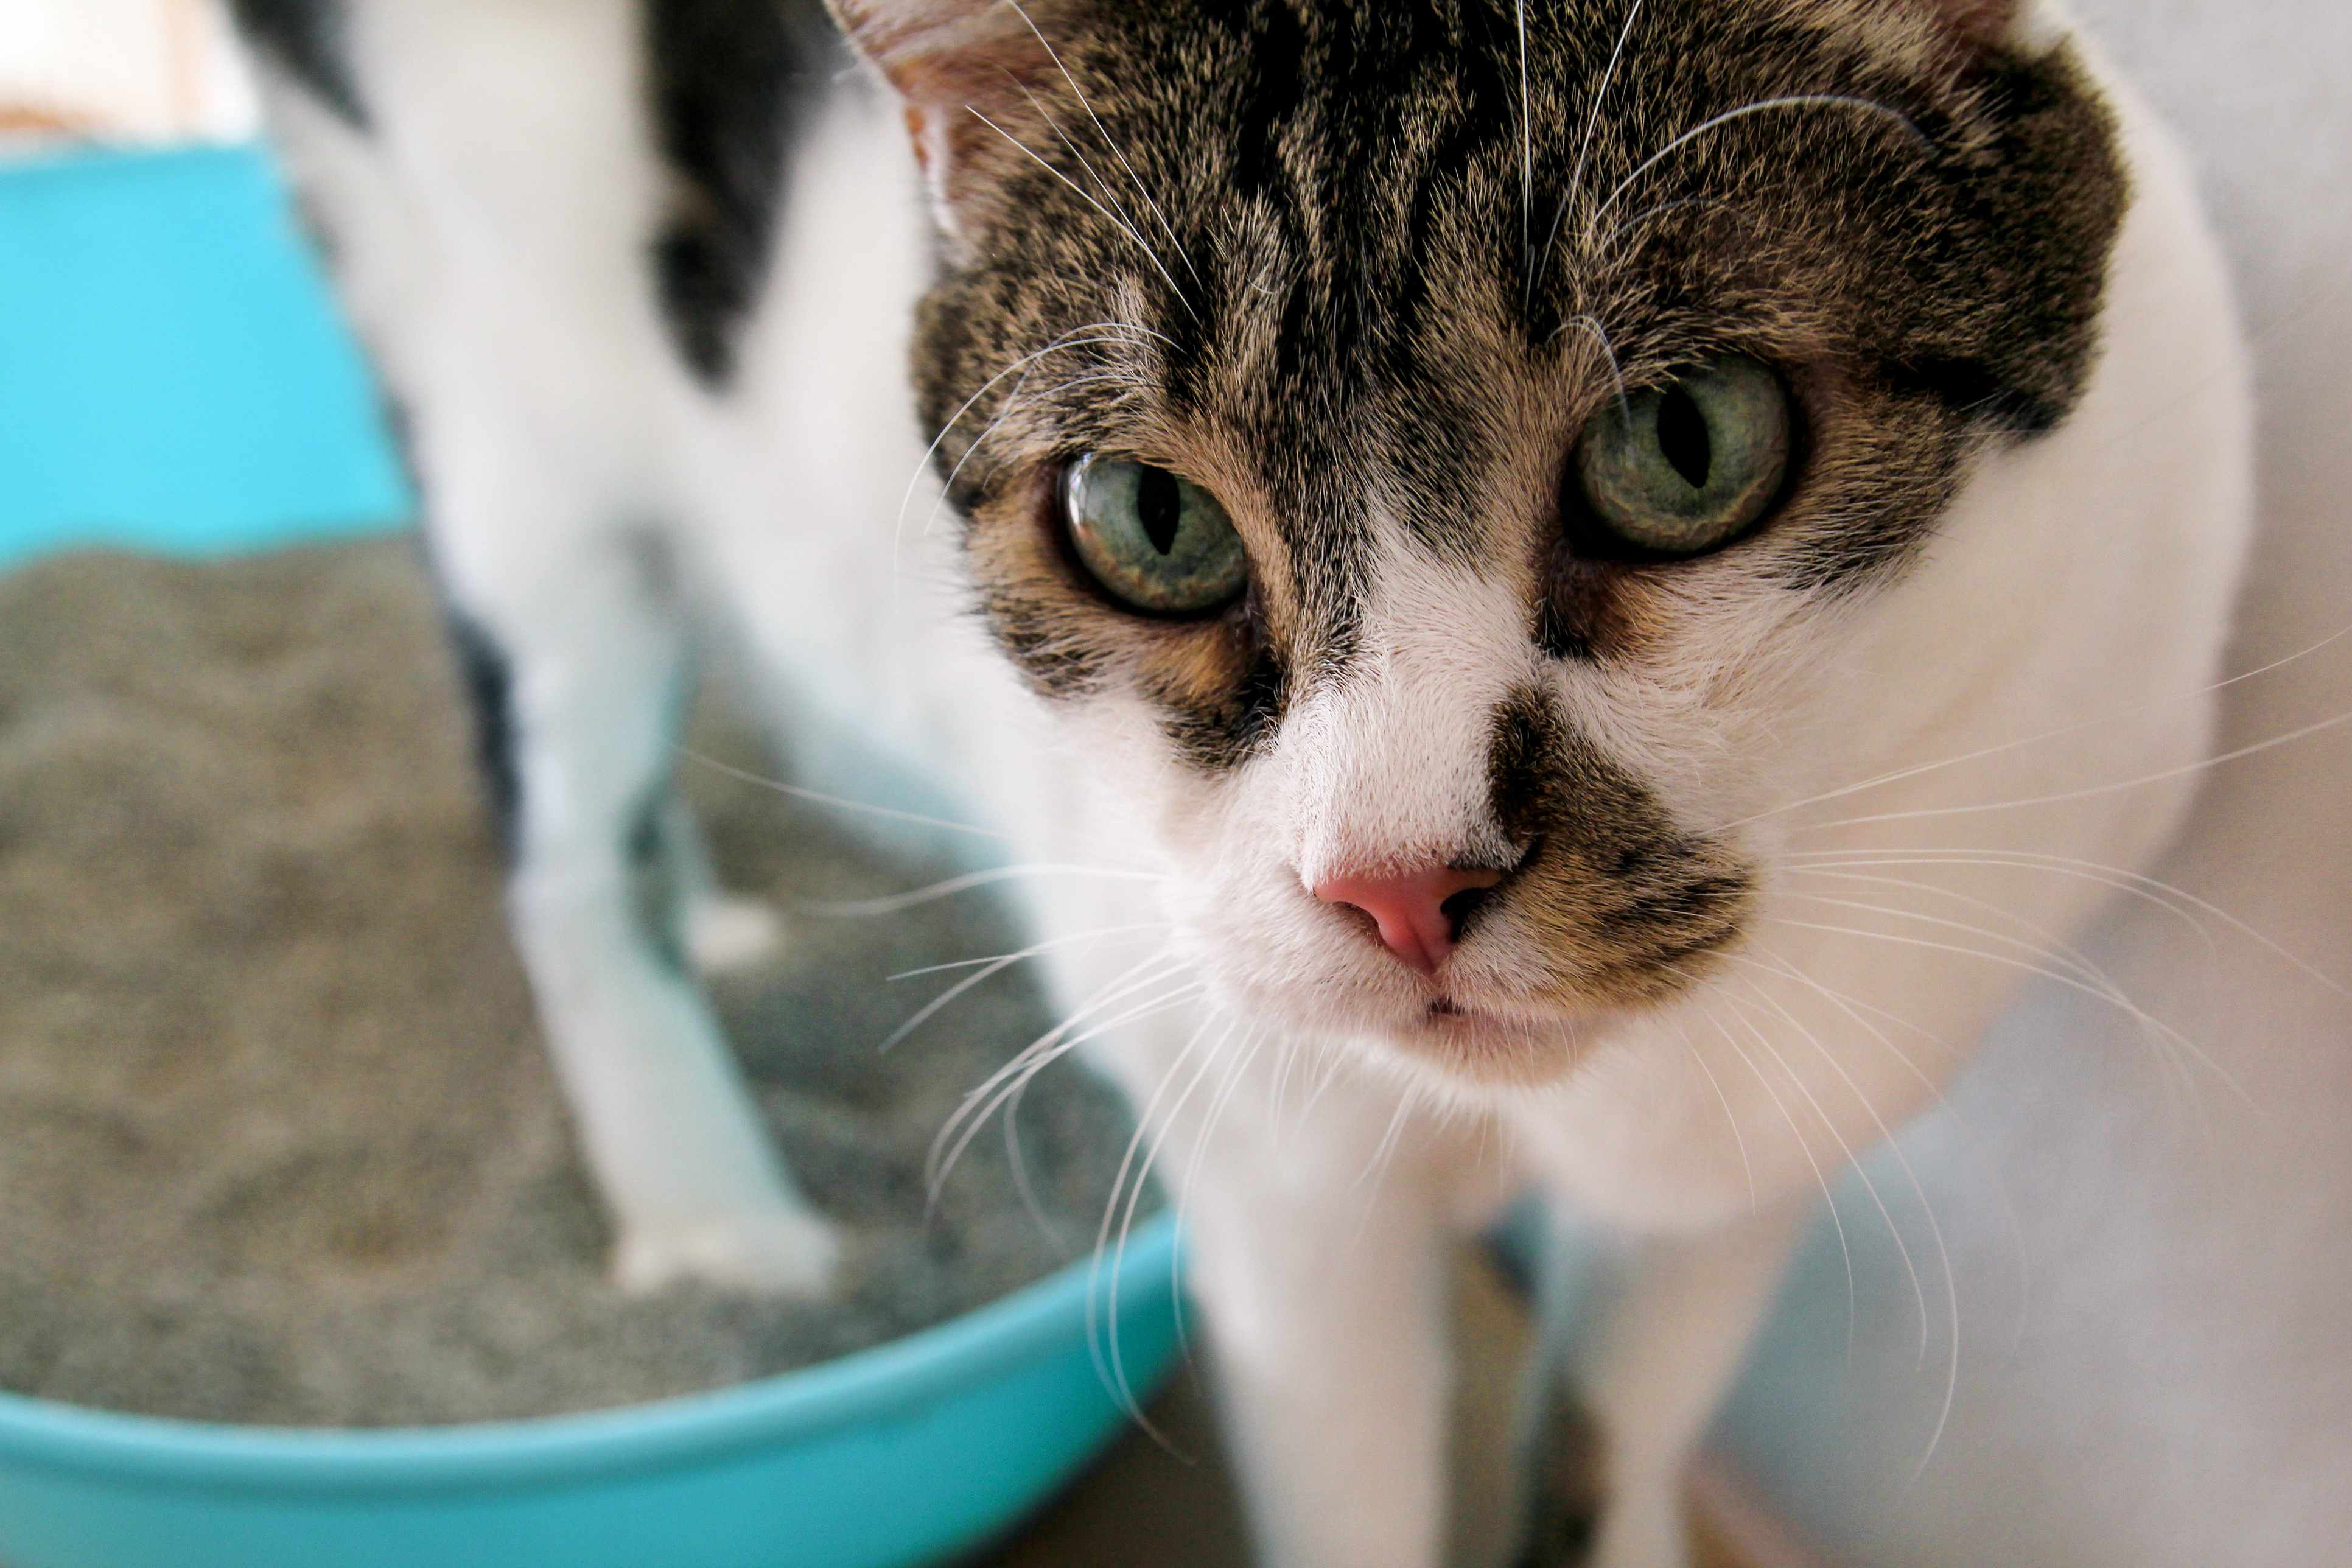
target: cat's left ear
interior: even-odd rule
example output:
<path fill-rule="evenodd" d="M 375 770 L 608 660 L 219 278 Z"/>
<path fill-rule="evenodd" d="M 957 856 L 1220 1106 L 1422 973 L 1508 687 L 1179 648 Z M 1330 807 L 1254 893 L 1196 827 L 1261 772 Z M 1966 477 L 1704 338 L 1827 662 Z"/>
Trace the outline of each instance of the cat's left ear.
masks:
<path fill-rule="evenodd" d="M 2042 0 L 1899 0 L 1914 9 L 1925 7 L 1953 40 L 1973 53 L 2003 48 L 2034 56 L 2044 52 L 2057 42 L 2063 30 Z"/>
<path fill-rule="evenodd" d="M 2021 8 L 2019 0 L 1933 0 L 1933 8 L 1941 14 L 1941 20 L 1961 41 L 1980 47 L 2001 43 Z"/>
<path fill-rule="evenodd" d="M 939 222 L 951 238 L 969 239 L 992 218 L 1003 179 L 1029 162 L 1024 149 L 1051 140 L 1052 129 L 1040 104 L 1052 102 L 1062 76 L 1031 16 L 1045 22 L 1054 0 L 1034 0 L 1024 7 L 999 0 L 826 0 L 851 43 L 898 96 L 919 162 L 929 184 Z"/>

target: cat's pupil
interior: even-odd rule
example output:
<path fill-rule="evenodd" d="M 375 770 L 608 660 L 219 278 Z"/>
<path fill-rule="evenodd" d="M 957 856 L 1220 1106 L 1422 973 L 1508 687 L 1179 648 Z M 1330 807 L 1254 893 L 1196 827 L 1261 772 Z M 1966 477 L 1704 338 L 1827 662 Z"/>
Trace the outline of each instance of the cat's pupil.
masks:
<path fill-rule="evenodd" d="M 1145 467 L 1138 479 L 1137 500 L 1138 515 L 1144 531 L 1156 552 L 1163 557 L 1171 553 L 1181 522 L 1181 496 L 1177 478 L 1166 469 Z"/>
<path fill-rule="evenodd" d="M 1705 489 L 1711 472 L 1712 452 L 1707 423 L 1696 400 L 1679 385 L 1668 391 L 1661 402 L 1657 418 L 1657 439 L 1662 455 L 1694 489 Z"/>

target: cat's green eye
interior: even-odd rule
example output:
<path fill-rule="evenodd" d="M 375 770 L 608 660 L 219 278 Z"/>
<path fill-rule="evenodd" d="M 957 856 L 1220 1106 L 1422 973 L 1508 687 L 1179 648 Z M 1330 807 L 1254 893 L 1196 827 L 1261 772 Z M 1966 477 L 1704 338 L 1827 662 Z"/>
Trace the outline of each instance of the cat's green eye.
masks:
<path fill-rule="evenodd" d="M 1793 438 L 1790 396 L 1774 373 L 1752 358 L 1727 357 L 1686 369 L 1663 385 L 1645 388 L 1605 405 L 1587 428 L 1575 455 L 1575 472 L 1590 518 L 1615 543 L 1646 557 L 1688 558 L 1720 547 L 1739 537 L 1768 510 L 1781 492 L 1788 473 Z"/>
<path fill-rule="evenodd" d="M 1207 490 L 1164 468 L 1092 453 L 1069 467 L 1063 484 L 1063 504 L 1068 535 L 1080 563 L 1115 600 L 1146 614 L 1171 616 L 1204 615 L 1238 598 L 1248 582 L 1244 546 L 1223 506 Z"/>

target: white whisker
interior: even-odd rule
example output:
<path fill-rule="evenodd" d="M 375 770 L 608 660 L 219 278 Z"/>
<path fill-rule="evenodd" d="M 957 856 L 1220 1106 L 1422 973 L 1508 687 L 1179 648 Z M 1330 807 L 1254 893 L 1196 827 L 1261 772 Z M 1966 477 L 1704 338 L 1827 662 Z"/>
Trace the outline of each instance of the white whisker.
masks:
<path fill-rule="evenodd" d="M 1154 250 L 1132 226 L 1120 219 L 1050 163 L 1011 134 L 976 108 L 967 105 L 967 110 L 1078 195 L 1116 226 L 1143 252 L 1162 277 L 1180 303 L 1197 320 L 1198 314 L 1182 289 Z"/>
<path fill-rule="evenodd" d="M 2145 1024 L 2184 1048 L 2224 1083 L 2249 1109 L 2260 1109 L 2233 1076 L 2183 1035 L 2122 995 L 2042 964 L 1979 949 L 1916 937 L 1855 927 L 1842 927 L 1775 916 L 1764 917 L 1768 922 L 1829 934 L 1836 934 L 1946 952 L 2019 970 L 2087 994 Z"/>
<path fill-rule="evenodd" d="M 1421 1108 L 1424 1091 L 1417 1082 L 1407 1084 L 1399 1095 L 1397 1107 L 1367 1167 L 1354 1185 L 1366 1194 L 1354 1236 L 1359 1245 L 1370 1230 L 1378 1210 L 1378 1198 L 1402 1142 L 1404 1131 Z"/>
<path fill-rule="evenodd" d="M 1005 1 L 1027 26 L 1072 90 L 1107 148 L 1117 159 L 1193 278 L 1196 284 L 1202 284 L 1201 277 L 1160 206 L 1141 180 L 1118 142 L 1108 134 L 1086 93 L 1046 36 L 1016 0 Z"/>
<path fill-rule="evenodd" d="M 1930 1100 L 1966 1134 L 1961 1141 L 2000 1212 L 2004 1228 L 2011 1242 L 2019 1277 L 2019 1319 L 2012 1335 L 2012 1347 L 2023 1342 L 2033 1282 L 2021 1225 L 2010 1192 L 1993 1163 L 1984 1155 L 1987 1140 L 1944 1092 L 1944 1087 L 1919 1067 L 1914 1058 L 1863 1016 L 1865 1012 L 1923 1038 L 1947 1062 L 1958 1056 L 1945 1038 L 1882 1007 L 1830 986 L 1774 951 L 1759 945 L 1759 949 L 1779 972 L 1803 984 L 1841 1009 L 1892 1056 L 1926 1090 Z M 1731 963 L 1753 964 L 1755 961 L 1729 952 L 1723 956 Z"/>
<path fill-rule="evenodd" d="M 1171 956 L 1171 948 L 1164 948 L 1139 962 L 1099 988 L 1052 1028 L 1034 1039 L 965 1095 L 940 1134 L 942 1142 L 964 1117 L 989 1104 L 1003 1086 L 1078 1041 L 1070 1037 L 1100 1011 L 1124 1003 L 1137 993 L 1175 979 L 1192 967 L 1186 960 Z M 1101 1027 L 1108 1027 L 1125 1020 L 1129 1015 L 1122 1014 Z"/>
<path fill-rule="evenodd" d="M 676 753 L 693 763 L 786 797 L 877 818 L 944 830 L 1002 842 L 1016 842 L 1013 834 L 893 808 L 883 807 L 787 784 L 728 763 L 682 744 L 675 746 Z"/>
<path fill-rule="evenodd" d="M 1164 921 L 1126 923 L 1044 941 L 1013 953 L 996 954 L 939 963 L 897 972 L 885 977 L 894 983 L 995 963 L 1007 960 L 1018 962 L 1073 945 L 1097 941 L 1112 936 L 1145 931 L 1164 931 L 1170 929 Z"/>
<path fill-rule="evenodd" d="M 1528 23 L 1526 0 L 1517 0 L 1516 8 L 1522 138 L 1522 195 L 1520 262 L 1523 272 L 1523 304 L 1531 298 L 1536 278 L 1528 266 L 1530 259 L 1533 179 L 1531 94 L 1528 66 Z"/>
<path fill-rule="evenodd" d="M 1915 909 L 1892 907 L 1820 894 L 1793 894 L 1808 902 L 1914 921 L 1999 943 L 2026 955 L 2034 964 L 2064 963 L 2065 970 L 2037 967 L 2035 972 L 2062 984 L 2074 984 L 2141 1021 L 2144 1027 L 2161 1029 L 2168 1039 L 2176 1039 L 2191 1053 L 2202 1056 L 2184 1037 L 2162 1025 L 2131 1002 L 2119 984 L 2079 951 L 1992 904 L 1946 889 L 1888 879 L 1874 879 L 1904 889 L 1937 893 L 1969 906 L 2013 921 L 2032 936 L 2032 942 Z M 2192 1095 L 2195 1088 L 2183 1068 L 2183 1076 Z M 1833 874 L 1844 879 L 1849 874 Z"/>
<path fill-rule="evenodd" d="M 1285 1035 L 1279 1047 L 1275 1068 L 1269 1079 L 1267 1094 L 1267 1120 L 1270 1126 L 1280 1127 L 1282 1112 L 1287 1101 L 1289 1085 L 1302 1049 L 1295 1037 Z"/>
<path fill-rule="evenodd" d="M 1748 1068 L 1785 1121 L 1816 1181 L 1832 1222 L 1844 1264 L 1849 1309 L 1846 1342 L 1850 1357 L 1858 1311 L 1858 1296 L 1851 1250 L 1841 1215 L 1824 1173 L 1791 1110 L 1753 1058 L 1737 1043 L 1724 1021 L 1710 1009 L 1703 1009 L 1704 1016 L 1715 1025 L 1727 1044 Z M 1716 994 L 1723 994 L 1716 985 L 1669 965 L 1671 969 Z M 1742 1016 L 1741 1023 L 1754 1034 L 1756 1028 Z"/>
<path fill-rule="evenodd" d="M 1031 89 L 1014 79 L 1030 105 L 1053 132 L 1094 183 L 1104 201 L 1109 205 L 1118 218 L 1131 229 L 1137 227 L 1132 215 L 1085 153 L 1063 129 L 1057 121 Z M 1098 121 L 1096 127 L 1099 132 L 1100 128 Z M 1074 79 L 1071 84 L 1075 90 L 1076 85 Z M 1066 69 L 1063 74 L 1069 79 Z M 1024 21 L 1029 20 L 1023 12 Z"/>
<path fill-rule="evenodd" d="M 1704 197 L 1681 197 L 1654 205 L 1630 218 L 1621 221 L 1601 239 L 1592 258 L 1596 264 L 1607 261 L 1626 237 L 1645 224 L 1670 212 L 1689 207 L 1724 205 L 1722 198 Z"/>
<path fill-rule="evenodd" d="M 1723 1110 L 1740 1157 L 1750 1199 L 1750 1213 L 1759 1212 L 1759 1201 L 1753 1165 L 1737 1117 L 1718 1078 L 1697 1047 L 1685 1024 L 1678 1013 L 1672 1018 L 1689 1053 L 1709 1082 Z"/>
<path fill-rule="evenodd" d="M 1097 1235 L 1094 1270 L 1099 1276 L 1115 1210 L 1119 1208 L 1120 1185 L 1127 1187 L 1127 1198 L 1118 1220 L 1118 1240 L 1112 1249 L 1107 1290 L 1114 1324 L 1125 1256 L 1138 1206 L 1170 1129 L 1215 1062 L 1219 1048 L 1231 1038 L 1234 1025 L 1229 1022 L 1217 1046 L 1206 1052 L 1181 1092 L 1163 1115 L 1156 1113 L 1159 1098 L 1192 1048 L 1189 1046 L 1160 1087 L 1138 1124 Z M 1139 1425 L 1150 1430 L 1126 1374 L 1116 1332 L 1109 1342 L 1109 1367 L 1115 1390 L 1123 1409 Z M 1149 1133 L 1148 1149 L 1129 1183 L 1128 1174 L 1137 1151 Z"/>
<path fill-rule="evenodd" d="M 1078 941 L 1097 940 L 1111 932 L 1098 931 L 1042 943 L 1015 952 L 980 962 L 976 972 L 946 989 L 898 1027 L 882 1043 L 877 1050 L 887 1053 L 918 1031 L 930 1018 L 977 986 L 1021 962 Z M 1155 922 L 1110 929 L 1114 931 L 1165 931 L 1166 925 Z M 952 968 L 963 965 L 945 965 L 937 968 Z"/>
<path fill-rule="evenodd" d="M 938 1175 L 932 1185 L 930 1200 L 935 1205 L 945 1179 L 992 1116 L 1022 1095 L 1039 1074 L 1076 1049 L 1119 1028 L 1173 1009 L 1207 994 L 1205 984 L 1192 981 L 1136 1005 L 1081 1032 L 1060 1040 L 1048 1048 L 1028 1056 L 1017 1073 L 963 1122 L 962 1129 L 940 1163 Z"/>
<path fill-rule="evenodd" d="M 1109 1305 L 1112 1328 L 1107 1341 L 1102 1331 L 1104 1263 L 1113 1223 L 1137 1158 L 1153 1125 L 1162 1100 L 1219 1019 L 1213 1014 L 1202 1021 L 1171 1062 L 1149 1100 L 1137 1111 L 1134 1128 L 1122 1156 L 1098 1230 L 1087 1282 L 1086 1314 L 1088 1348 L 1100 1383 L 1110 1393 L 1125 1413 L 1165 1448 L 1169 1444 L 1145 1418 L 1130 1390 L 1123 1387 L 1112 1366 L 1118 1358 L 1116 1322 L 1117 1303 L 1115 1281 Z M 1225 1023 L 1228 1037 L 1234 1025 Z"/>
<path fill-rule="evenodd" d="M 1190 967 L 1183 960 L 1171 957 L 1171 949 L 1164 947 L 1102 985 L 1053 1028 L 1039 1036 L 967 1093 L 935 1137 L 927 1166 L 927 1176 L 935 1189 L 944 1164 L 950 1163 L 970 1139 L 958 1131 L 973 1118 L 984 1121 L 1003 1084 L 1060 1054 L 1065 1041 L 1099 1009 L 1115 1005 L 1138 992 L 1170 981 Z"/>
<path fill-rule="evenodd" d="M 1018 1136 L 1018 1111 L 1031 1079 L 1024 1077 L 1019 1089 L 1007 1103 L 1001 1120 L 1008 1166 L 1016 1193 L 1024 1208 L 1052 1245 L 1066 1258 L 1071 1250 L 1067 1238 L 1060 1226 L 1046 1215 L 1034 1189 Z"/>
<path fill-rule="evenodd" d="M 803 912 L 824 918 L 864 919 L 896 913 L 974 889 L 1024 878 L 1045 876 L 1082 876 L 1158 883 L 1166 879 L 1163 874 L 1128 868 L 1095 867 L 1079 864 L 1034 863 L 994 868 L 961 874 L 908 892 L 861 900 L 819 900 L 794 905 Z"/>
<path fill-rule="evenodd" d="M 1865 1167 L 1838 1125 L 1809 1087 L 1761 1028 L 1753 1029 L 1759 1045 L 1772 1057 L 1831 1134 L 1848 1167 L 1861 1183 L 1893 1238 L 1915 1296 L 1919 1321 L 1920 1352 L 1923 1363 L 1929 1337 L 1929 1320 L 1924 1288 L 1907 1242 Z M 1811 1030 L 1768 994 L 1754 980 L 1741 975 L 1742 984 L 1763 1004 L 1777 1013 L 1844 1076 L 1833 1055 Z M 1731 999 L 1735 1006 L 1739 1005 L 1737 996 Z M 1869 1112 L 1876 1120 L 1874 1108 Z"/>
<path fill-rule="evenodd" d="M 1322 1099 L 1335 1085 L 1347 1066 L 1346 1054 L 1338 1050 L 1325 1048 L 1320 1052 L 1324 1058 L 1324 1069 L 1301 1108 L 1297 1123 L 1302 1129 Z"/>
<path fill-rule="evenodd" d="M 1637 167 L 1594 209 L 1584 228 L 1586 242 L 1590 246 L 1593 227 L 1630 187 L 1675 153 L 1703 136 L 1737 121 L 1763 112 L 1785 110 L 1834 107 L 1855 109 L 1896 122 L 1920 147 L 1931 149 L 1933 144 L 1907 116 L 1887 105 L 1870 100 L 1843 94 L 1804 94 L 1765 100 L 1713 116 L 1671 141 Z"/>
<path fill-rule="evenodd" d="M 1356 1189 L 1363 1189 L 1369 1182 L 1376 1193 L 1380 1178 L 1384 1174 L 1388 1163 L 1399 1143 L 1413 1106 L 1413 1095 L 1408 1091 L 1399 1095 L 1397 1107 L 1364 1171 L 1360 1173 L 1354 1184 Z"/>
<path fill-rule="evenodd" d="M 1814 874 L 1885 869 L 1925 869 L 1936 868 L 2008 869 L 2066 877 L 2107 889 L 2149 905 L 2179 922 L 2201 941 L 2210 960 L 2219 960 L 2219 945 L 2210 927 L 2199 920 L 2193 909 L 2184 908 L 2168 885 L 2088 862 L 2045 864 L 2037 859 L 2012 859 L 2001 852 L 1967 852 L 1956 857 L 1907 853 L 1821 851 L 1783 856 L 1784 868 L 1791 873 Z M 1933 885 L 1906 880 L 1899 885 L 1918 888 Z"/>
<path fill-rule="evenodd" d="M 1894 1239 L 1914 1294 L 1918 1324 L 1918 1354 L 1923 1366 L 1929 1343 L 1931 1324 L 1923 1283 L 1906 1241 L 1857 1153 L 1838 1131 L 1822 1106 L 1791 1069 L 1790 1076 L 1832 1131 L 1849 1164 L 1861 1181 Z M 1752 978 L 1744 975 L 1739 978 L 1758 1000 L 1783 1020 L 1805 1041 L 1811 1044 L 1855 1096 L 1883 1139 L 1892 1147 L 1894 1136 L 1864 1092 L 1819 1035 Z M 1925 1198 L 1915 1178 L 1912 1184 L 1925 1207 Z M 1789 1066 L 1774 1048 L 1775 1057 L 1785 1068 Z"/>
<path fill-rule="evenodd" d="M 1202 1121 L 1182 1178 L 1176 1190 L 1176 1226 L 1181 1257 L 1181 1238 L 1185 1233 L 1190 1197 L 1195 1187 L 1206 1148 L 1233 1096 L 1263 1049 L 1266 1037 L 1261 1027 L 1252 1026 L 1243 1037 L 1242 1047 Z M 1181 1270 L 1171 1279 L 1171 1296 L 1180 1344 L 1189 1352 L 1189 1339 L 1185 1331 Z"/>
<path fill-rule="evenodd" d="M 1129 343 L 1129 340 L 1113 335 L 1083 338 L 1082 333 L 1117 330 L 1140 331 L 1152 336 L 1161 335 L 1129 323 L 1104 321 L 1070 330 L 1045 345 L 1013 361 L 987 380 L 958 407 L 936 434 L 916 464 L 901 499 L 894 529 L 891 580 L 895 587 L 900 574 L 899 563 L 907 510 L 939 450 L 963 418 L 991 390 L 1010 376 L 1019 375 L 1024 379 L 1030 367 L 1053 353 L 1086 347 Z"/>
<path fill-rule="evenodd" d="M 1612 373 L 1621 418 L 1629 427 L 1632 422 L 1629 393 L 1620 359 L 1605 329 L 1596 317 L 1587 314 L 1575 317 L 1563 323 L 1553 335 L 1557 336 L 1571 328 L 1581 328 L 1595 341 L 1605 356 Z"/>
<path fill-rule="evenodd" d="M 939 495 L 925 521 L 924 534 L 929 538 L 948 501 L 949 496 L 966 465 L 1016 412 L 1024 395 L 1029 373 L 1025 371 L 1006 398 L 1003 406 L 958 458 L 942 480 Z M 1115 370 L 1091 373 L 1069 379 L 1040 393 L 1040 397 L 1048 397 L 1083 386 L 1110 384 L 1134 388 L 1141 384 L 1131 373 Z"/>
<path fill-rule="evenodd" d="M 1808 852 L 1785 858 L 1794 861 L 1819 856 L 1832 858 L 1822 863 L 1843 865 L 1925 866 L 1937 864 L 2000 866 L 2079 876 L 2152 901 L 2187 920 L 2210 944 L 2210 933 L 2171 901 L 2176 900 L 2221 921 L 2338 995 L 2352 997 L 2352 989 L 2229 910 L 2177 885 L 2127 868 L 2078 858 L 2027 851 L 1928 848 L 1924 850 L 1852 850 Z"/>
<path fill-rule="evenodd" d="M 2179 1040 L 2194 1054 L 2202 1056 L 2178 1032 L 2159 1025 L 2131 1003 L 2120 985 L 2079 949 L 2000 906 L 1950 889 L 1911 879 L 1792 867 L 1792 873 L 1929 893 L 2012 923 L 2033 940 L 2028 942 L 1984 928 L 1906 908 L 1898 909 L 1813 894 L 1794 895 L 1811 901 L 1921 922 L 2003 943 L 2037 960 L 2061 962 L 2113 1005 L 2131 1012 L 2147 1028 L 2162 1028 L 2165 1036 Z M 2180 1069 L 2185 1091 L 2195 1098 L 2194 1079 L 2183 1066 Z"/>
<path fill-rule="evenodd" d="M 1791 874 L 1937 895 L 1978 911 L 2012 921 L 2025 936 L 2018 937 L 1914 909 L 1887 907 L 1817 893 L 1794 893 L 1806 900 L 1916 921 L 2004 943 L 2037 958 L 2063 963 L 2072 973 L 2112 993 L 2120 994 L 2120 987 L 2080 950 L 2040 926 L 1990 902 L 1961 892 L 1906 879 L 1802 867 L 1788 868 Z"/>
<path fill-rule="evenodd" d="M 1966 763 L 2033 746 L 2185 701 L 2192 701 L 2251 681 L 2312 657 L 2352 635 L 2350 625 L 2297 651 L 2196 690 L 2157 698 L 2102 715 L 2040 733 L 1933 762 L 1915 764 L 1762 811 L 1721 826 L 1717 831 L 1724 833 L 1762 819 Z"/>
<path fill-rule="evenodd" d="M 1549 260 L 1570 205 L 1584 194 L 1583 186 L 1601 115 L 1645 0 L 1632 0 L 1610 59 L 1595 91 L 1569 185 L 1562 195 L 1541 252 L 1530 277 L 1540 279 L 1549 269 Z"/>
<path fill-rule="evenodd" d="M 1915 1485 L 1939 1446 L 1956 1402 L 1960 1350 L 1959 1310 L 1957 1280 L 1945 1236 L 1925 1189 L 1900 1142 L 1861 1087 L 1816 1033 L 1805 1027 L 1775 1001 L 1772 1005 L 1801 1031 L 1852 1091 L 1904 1173 L 1930 1227 L 1945 1281 L 1949 1337 L 1949 1352 L 1942 1405 L 1928 1444 L 1909 1482 Z M 1924 1290 L 1898 1235 L 1897 1243 L 1910 1274 L 1920 1313 L 1920 1356 L 1923 1366 L 1928 1344 L 1929 1330 Z M 1891 1042 L 1848 1007 L 1848 1016 L 1893 1051 Z M 1792 965 L 1783 965 L 1785 973 L 1803 983 L 1810 979 Z"/>
<path fill-rule="evenodd" d="M 1888 821 L 1924 819 L 2019 809 L 2078 801 L 2181 778 L 2260 754 L 2352 724 L 2352 712 L 2347 712 L 2220 755 L 2114 783 L 2006 801 L 1877 814 L 1827 823 L 1804 825 L 1799 831 L 1820 831 Z"/>

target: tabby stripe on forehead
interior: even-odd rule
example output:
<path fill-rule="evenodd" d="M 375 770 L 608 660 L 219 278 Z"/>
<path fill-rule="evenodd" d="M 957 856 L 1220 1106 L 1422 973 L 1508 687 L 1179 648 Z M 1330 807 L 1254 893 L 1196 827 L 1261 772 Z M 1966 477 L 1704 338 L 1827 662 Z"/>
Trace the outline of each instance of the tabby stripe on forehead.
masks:
<path fill-rule="evenodd" d="M 654 247 L 653 262 L 661 299 L 679 354 L 698 377 L 714 387 L 726 384 L 734 368 L 737 337 L 764 283 L 782 195 L 784 161 L 792 133 L 813 108 L 837 46 L 815 0 L 643 0 L 654 136 L 677 185 L 674 211 Z"/>
<path fill-rule="evenodd" d="M 1234 158 L 1227 181 L 1236 197 L 1270 196 L 1277 208 L 1288 206 L 1292 195 L 1280 149 L 1305 101 L 1308 41 L 1298 16 L 1286 7 L 1275 6 L 1261 17 L 1259 32 L 1241 45 L 1252 71 L 1242 95 L 1242 110 L 1230 142 Z"/>

